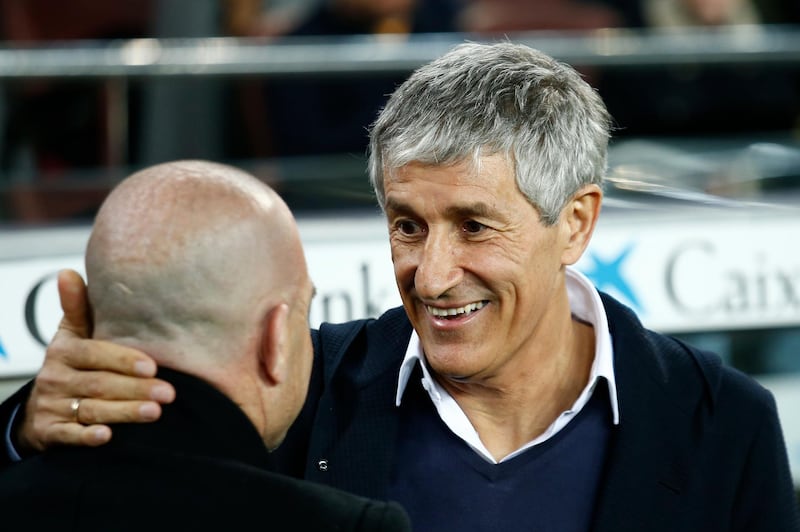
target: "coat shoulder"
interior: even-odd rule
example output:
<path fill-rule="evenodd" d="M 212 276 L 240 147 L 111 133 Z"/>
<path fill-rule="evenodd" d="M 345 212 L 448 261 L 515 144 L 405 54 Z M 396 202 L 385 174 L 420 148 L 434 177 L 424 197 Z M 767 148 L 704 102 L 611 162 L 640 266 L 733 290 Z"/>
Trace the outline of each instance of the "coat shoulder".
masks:
<path fill-rule="evenodd" d="M 722 404 L 749 404 L 753 407 L 774 411 L 774 400 L 771 393 L 752 377 L 735 368 L 724 363 L 718 354 L 692 345 L 676 337 L 646 328 L 632 310 L 606 294 L 601 295 L 607 315 L 615 353 L 615 371 L 623 378 L 646 379 L 660 387 L 677 402 L 695 405 L 698 399 L 712 409 Z"/>

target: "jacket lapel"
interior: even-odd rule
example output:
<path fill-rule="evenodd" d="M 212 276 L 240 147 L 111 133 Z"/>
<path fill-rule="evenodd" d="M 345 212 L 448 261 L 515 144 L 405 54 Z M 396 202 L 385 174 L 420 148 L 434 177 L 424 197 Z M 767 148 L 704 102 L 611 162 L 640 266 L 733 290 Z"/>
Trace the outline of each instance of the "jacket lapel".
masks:
<path fill-rule="evenodd" d="M 600 490 L 594 532 L 618 532 L 647 530 L 651 532 L 680 530 L 681 507 L 693 503 L 685 496 L 694 466 L 692 452 L 702 435 L 708 401 L 703 401 L 702 396 L 709 391 L 702 379 L 681 379 L 679 384 L 673 381 L 676 374 L 684 375 L 688 365 L 692 374 L 697 374 L 697 362 L 689 352 L 674 341 L 646 332 L 630 311 L 604 296 L 604 305 L 608 314 L 614 348 L 616 378 L 620 409 L 620 424 L 615 430 Z"/>

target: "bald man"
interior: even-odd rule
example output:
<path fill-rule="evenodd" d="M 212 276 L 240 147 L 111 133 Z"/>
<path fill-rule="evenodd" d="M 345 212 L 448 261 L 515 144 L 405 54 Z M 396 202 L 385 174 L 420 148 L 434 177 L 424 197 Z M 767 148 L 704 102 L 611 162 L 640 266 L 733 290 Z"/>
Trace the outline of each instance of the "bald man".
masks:
<path fill-rule="evenodd" d="M 28 530 L 139 530 L 154 527 L 166 530 L 230 529 L 393 531 L 409 530 L 406 514 L 397 504 L 371 501 L 329 488 L 267 472 L 270 451 L 279 445 L 303 405 L 308 387 L 313 357 L 307 319 L 313 292 L 296 224 L 287 206 L 275 192 L 254 177 L 233 167 L 202 161 L 178 161 L 150 167 L 130 176 L 112 191 L 98 213 L 86 251 L 86 276 L 94 323 L 93 338 L 130 346 L 150 354 L 159 366 L 159 375 L 177 389 L 177 399 L 165 405 L 156 424 L 115 424 L 113 444 L 98 448 L 55 448 L 11 468 L 0 476 L 0 505 L 4 527 L 15 523 Z M 75 286 L 73 271 L 61 272 L 58 283 Z M 75 418 L 81 419 L 80 401 L 72 405 Z"/>

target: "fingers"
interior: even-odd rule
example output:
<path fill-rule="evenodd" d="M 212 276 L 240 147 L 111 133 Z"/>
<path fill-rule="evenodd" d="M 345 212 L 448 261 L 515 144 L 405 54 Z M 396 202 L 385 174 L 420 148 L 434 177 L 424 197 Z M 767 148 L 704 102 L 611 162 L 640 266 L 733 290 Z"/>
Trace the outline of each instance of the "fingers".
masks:
<path fill-rule="evenodd" d="M 46 437 L 44 441 L 48 444 L 91 446 L 98 446 L 107 443 L 111 438 L 112 433 L 109 427 L 102 425 L 94 425 L 86 426 L 75 423 L 61 423 L 48 426 Z"/>
<path fill-rule="evenodd" d="M 69 413 L 64 412 L 62 417 L 71 418 L 73 422 L 43 422 L 41 427 L 34 430 L 41 430 L 43 447 L 55 444 L 97 446 L 106 443 L 111 439 L 112 431 L 108 426 L 101 424 L 94 424 L 93 419 L 104 419 L 106 423 L 150 421 L 158 418 L 161 412 L 160 405 L 154 402 L 119 402 L 111 403 L 100 400 L 84 399 L 80 400 L 73 399 L 69 401 Z M 50 407 L 55 407 L 58 403 L 52 403 Z M 109 403 L 114 408 L 108 409 Z M 43 411 L 50 408 L 42 407 Z"/>
<path fill-rule="evenodd" d="M 161 405 L 154 401 L 113 401 L 82 398 L 77 423 L 84 425 L 119 423 L 142 423 L 157 420 L 161 413 Z"/>
<path fill-rule="evenodd" d="M 106 424 L 151 422 L 161 416 L 160 403 L 168 403 L 174 400 L 175 392 L 171 385 L 158 379 L 133 377 L 102 371 L 79 371 L 60 364 L 55 360 L 43 366 L 36 379 L 30 396 L 25 406 L 24 418 L 15 438 L 21 452 L 40 451 L 53 445 L 99 445 L 108 441 L 111 436 L 111 429 Z M 74 409 L 75 399 L 80 399 L 79 407 Z"/>
<path fill-rule="evenodd" d="M 157 371 L 157 366 L 154 360 L 143 352 L 133 348 L 100 340 L 89 340 L 78 337 L 66 330 L 58 330 L 47 349 L 45 363 L 52 360 L 74 370 L 105 371 L 133 377 L 153 377 Z M 94 395 L 89 392 L 80 395 Z"/>
<path fill-rule="evenodd" d="M 69 295 L 65 300 L 65 316 L 59 329 L 47 349 L 44 363 L 35 379 L 31 394 L 25 406 L 21 424 L 17 422 L 14 437 L 20 452 L 40 451 L 56 444 L 79 445 L 98 445 L 106 442 L 112 435 L 108 423 L 152 422 L 162 414 L 160 404 L 174 401 L 175 390 L 169 383 L 155 378 L 157 367 L 154 361 L 144 353 L 128 347 L 82 337 L 85 331 L 79 323 L 80 317 L 68 317 L 67 312 L 73 312 L 81 305 L 73 306 L 70 310 Z M 81 400 L 78 419 L 70 406 L 76 398 Z"/>
<path fill-rule="evenodd" d="M 144 353 L 132 348 L 103 341 L 77 338 L 63 329 L 57 333 L 47 350 L 45 360 L 35 380 L 34 391 L 46 399 L 79 398 L 90 398 L 112 400 L 156 401 L 169 404 L 174 398 L 174 390 L 171 385 L 161 380 L 153 378 L 157 370 L 156 362 Z M 116 422 L 117 418 L 101 422 Z"/>
<path fill-rule="evenodd" d="M 80 416 L 82 423 L 104 423 L 149 421 L 156 418 L 141 419 L 138 409 L 143 405 L 131 405 L 131 403 L 171 403 L 176 393 L 170 384 L 160 379 L 136 376 L 141 372 L 135 370 L 137 362 L 115 362 L 91 356 L 81 358 L 68 355 L 62 359 L 52 358 L 45 362 L 35 379 L 31 398 L 39 401 L 44 410 L 51 412 L 66 421 L 73 421 L 71 411 L 64 407 L 73 399 L 81 399 Z M 134 360 L 144 354 L 109 343 L 83 340 L 83 349 L 90 351 L 105 348 L 110 359 L 129 356 Z M 110 403 L 99 410 L 96 406 L 97 402 Z M 120 403 L 120 412 L 115 411 L 114 403 Z M 86 417 L 88 412 L 93 412 L 92 417 Z"/>
<path fill-rule="evenodd" d="M 58 329 L 65 329 L 80 337 L 87 338 L 91 335 L 91 325 L 86 287 L 82 277 L 74 270 L 65 269 L 59 272 L 58 276 L 57 285 L 63 316 Z"/>

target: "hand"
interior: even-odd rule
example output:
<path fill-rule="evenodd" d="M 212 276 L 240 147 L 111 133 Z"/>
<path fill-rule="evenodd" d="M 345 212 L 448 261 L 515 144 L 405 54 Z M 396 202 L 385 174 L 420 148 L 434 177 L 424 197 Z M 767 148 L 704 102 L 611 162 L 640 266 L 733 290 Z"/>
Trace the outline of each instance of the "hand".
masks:
<path fill-rule="evenodd" d="M 174 400 L 175 390 L 169 383 L 154 378 L 157 368 L 155 362 L 145 354 L 137 350 L 103 341 L 91 339 L 91 324 L 86 287 L 80 275 L 72 270 L 62 270 L 58 277 L 58 288 L 63 314 L 58 330 L 47 349 L 43 365 L 35 379 L 30 396 L 25 406 L 24 417 L 15 435 L 19 452 L 39 451 L 56 444 L 96 446 L 110 441 L 111 430 L 107 423 L 155 421 L 161 414 L 161 405 Z M 70 406 L 76 398 L 80 400 L 77 412 Z"/>

